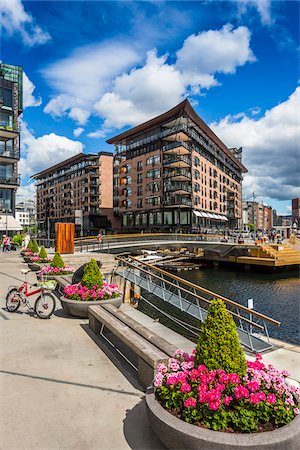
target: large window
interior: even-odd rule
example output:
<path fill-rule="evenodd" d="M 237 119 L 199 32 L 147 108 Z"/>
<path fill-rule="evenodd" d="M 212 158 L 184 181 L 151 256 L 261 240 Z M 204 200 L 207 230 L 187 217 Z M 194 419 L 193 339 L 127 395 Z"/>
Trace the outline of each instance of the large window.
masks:
<path fill-rule="evenodd" d="M 160 170 L 158 169 L 153 169 L 148 171 L 147 172 L 147 178 L 153 178 L 151 179 L 159 178 L 160 176 Z"/>
<path fill-rule="evenodd" d="M 147 165 L 155 165 L 160 163 L 160 155 L 156 155 L 154 156 L 153 156 L 147 159 Z"/>
<path fill-rule="evenodd" d="M 167 225 L 173 225 L 173 215 L 172 211 L 165 211 L 164 214 L 164 224 Z"/>

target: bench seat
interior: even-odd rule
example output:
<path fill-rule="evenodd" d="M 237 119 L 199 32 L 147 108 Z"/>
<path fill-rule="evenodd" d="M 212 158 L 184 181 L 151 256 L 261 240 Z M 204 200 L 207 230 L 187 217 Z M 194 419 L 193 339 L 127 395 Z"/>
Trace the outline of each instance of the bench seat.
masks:
<path fill-rule="evenodd" d="M 145 330 L 143 330 L 145 338 L 138 332 L 139 326 L 145 328 L 133 319 L 128 317 L 126 318 L 127 324 L 125 322 L 125 314 L 119 311 L 112 305 L 95 305 L 88 308 L 89 316 L 89 326 L 95 334 L 102 334 L 104 327 L 106 328 L 136 354 L 138 358 L 138 377 L 140 382 L 143 387 L 148 387 L 152 382 L 154 378 L 156 366 L 160 363 L 166 363 L 170 355 L 163 351 L 147 339 Z M 148 330 L 148 334 L 155 334 Z"/>

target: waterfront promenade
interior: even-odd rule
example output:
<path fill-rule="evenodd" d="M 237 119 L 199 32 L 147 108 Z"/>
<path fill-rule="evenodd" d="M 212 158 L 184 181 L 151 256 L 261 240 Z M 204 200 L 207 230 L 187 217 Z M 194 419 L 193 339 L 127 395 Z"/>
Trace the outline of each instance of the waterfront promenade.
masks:
<path fill-rule="evenodd" d="M 0 253 L 0 325 L 1 329 L 0 370 L 1 403 L 0 450 L 25 450 L 38 449 L 42 450 L 73 449 L 77 450 L 120 449 L 152 450 L 165 448 L 156 438 L 148 424 L 143 398 L 144 394 L 136 379 L 135 371 L 99 338 L 89 331 L 86 320 L 65 317 L 57 301 L 57 310 L 50 320 L 43 321 L 27 314 L 27 310 L 23 310 L 19 313 L 8 313 L 5 309 L 5 295 L 10 284 L 19 284 L 11 276 L 22 279 L 20 271 L 27 266 L 16 252 L 6 254 Z M 265 361 L 281 369 L 288 369 L 295 380 L 300 380 L 300 358 L 299 347 L 285 343 L 284 347 L 264 355 Z M 29 281 L 35 282 L 35 273 L 29 273 Z M 75 262 L 79 256 L 75 254 L 69 258 Z M 145 325 L 148 326 L 150 319 L 144 316 Z M 141 313 L 133 309 L 132 313 L 137 317 Z M 111 260 L 107 259 L 106 264 L 111 265 Z M 179 346 L 189 351 L 180 342 Z"/>
<path fill-rule="evenodd" d="M 136 381 L 133 370 L 123 364 L 121 368 L 113 352 L 99 348 L 102 344 L 100 340 L 95 342 L 89 334 L 86 320 L 65 318 L 59 310 L 48 320 L 44 321 L 28 315 L 25 309 L 23 314 L 3 312 L 7 287 L 15 281 L 1 273 L 0 295 L 1 359 L 0 383 L 1 391 L 1 412 L 0 445 L 1 450 L 49 450 L 68 449 L 72 450 L 121 449 L 164 449 L 163 445 L 156 439 L 149 426 L 143 401 L 143 392 Z M 0 253 L 0 272 L 20 278 L 20 269 L 26 267 L 17 253 L 5 254 Z M 30 279 L 34 281 L 34 274 L 30 273 Z"/>

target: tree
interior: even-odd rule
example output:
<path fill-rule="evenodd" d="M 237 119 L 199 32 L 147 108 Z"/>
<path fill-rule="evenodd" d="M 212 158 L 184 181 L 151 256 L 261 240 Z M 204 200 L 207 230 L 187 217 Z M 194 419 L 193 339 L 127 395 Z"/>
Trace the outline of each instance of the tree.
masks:
<path fill-rule="evenodd" d="M 220 299 L 213 299 L 206 318 L 202 324 L 200 330 L 195 358 L 195 365 L 204 364 L 210 370 L 215 370 L 222 369 L 229 373 L 236 373 L 243 377 L 246 372 L 246 363 L 245 356 L 240 343 L 235 323 L 231 315 L 226 309 L 224 302 Z"/>
<path fill-rule="evenodd" d="M 31 249 L 33 253 L 39 253 L 39 248 L 38 244 L 36 240 L 33 240 L 32 245 L 32 249 Z"/>
<path fill-rule="evenodd" d="M 54 267 L 59 268 L 64 268 L 65 266 L 65 264 L 61 256 L 58 252 L 56 252 L 52 261 L 50 265 L 54 268 Z"/>
<path fill-rule="evenodd" d="M 42 246 L 40 251 L 39 253 L 39 257 L 43 259 L 47 259 L 47 254 L 46 250 L 44 246 Z"/>
<path fill-rule="evenodd" d="M 102 275 L 100 271 L 97 263 L 95 259 L 92 258 L 90 262 L 86 264 L 86 265 L 84 269 L 84 274 L 81 281 L 81 284 L 89 289 L 91 289 L 94 285 L 98 285 L 98 287 L 102 287 L 103 286 L 103 282 Z"/>

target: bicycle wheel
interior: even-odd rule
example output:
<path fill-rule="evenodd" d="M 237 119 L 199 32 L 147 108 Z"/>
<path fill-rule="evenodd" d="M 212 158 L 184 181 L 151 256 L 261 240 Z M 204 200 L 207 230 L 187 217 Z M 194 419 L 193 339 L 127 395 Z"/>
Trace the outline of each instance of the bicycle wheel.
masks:
<path fill-rule="evenodd" d="M 19 289 L 13 288 L 7 293 L 6 300 L 6 307 L 9 312 L 15 312 L 19 308 L 21 301 L 20 303 L 20 298 L 21 296 L 18 290 Z"/>
<path fill-rule="evenodd" d="M 35 311 L 39 318 L 46 319 L 50 317 L 53 313 L 55 309 L 56 303 L 55 297 L 52 294 L 48 293 L 42 293 L 37 299 L 35 303 Z"/>

